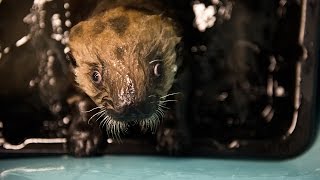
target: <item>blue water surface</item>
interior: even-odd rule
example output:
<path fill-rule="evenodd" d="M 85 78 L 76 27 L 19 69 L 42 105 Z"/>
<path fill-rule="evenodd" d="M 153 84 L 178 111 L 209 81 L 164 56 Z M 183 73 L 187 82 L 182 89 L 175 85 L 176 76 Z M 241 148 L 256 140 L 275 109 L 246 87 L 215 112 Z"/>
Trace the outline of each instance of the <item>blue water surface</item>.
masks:
<path fill-rule="evenodd" d="M 0 179 L 7 180 L 94 180 L 115 179 L 119 180 L 130 179 L 148 179 L 152 180 L 187 179 L 291 179 L 320 179 L 320 138 L 318 137 L 316 142 L 312 148 L 302 155 L 294 159 L 282 161 L 266 161 L 221 159 L 205 158 L 176 158 L 145 156 L 120 156 L 108 155 L 100 157 L 82 158 L 76 158 L 68 156 L 18 159 L 12 159 L 0 160 Z"/>

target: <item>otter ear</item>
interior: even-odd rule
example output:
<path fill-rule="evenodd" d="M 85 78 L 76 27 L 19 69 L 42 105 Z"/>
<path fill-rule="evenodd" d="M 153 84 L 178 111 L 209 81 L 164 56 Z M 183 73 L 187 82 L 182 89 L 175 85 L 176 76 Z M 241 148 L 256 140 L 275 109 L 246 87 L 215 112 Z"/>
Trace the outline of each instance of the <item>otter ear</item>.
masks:
<path fill-rule="evenodd" d="M 68 61 L 73 67 L 74 68 L 78 67 L 78 66 L 75 59 L 70 51 L 66 53 L 66 56 Z"/>

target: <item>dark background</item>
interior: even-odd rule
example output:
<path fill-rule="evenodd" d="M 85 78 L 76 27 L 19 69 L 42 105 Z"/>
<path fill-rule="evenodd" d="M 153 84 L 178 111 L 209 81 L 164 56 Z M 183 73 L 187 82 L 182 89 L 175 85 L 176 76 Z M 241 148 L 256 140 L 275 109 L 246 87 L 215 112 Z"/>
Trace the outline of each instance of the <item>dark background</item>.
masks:
<path fill-rule="evenodd" d="M 193 2 L 182 1 L 166 2 L 176 12 L 177 20 L 181 22 L 184 32 L 185 49 L 191 54 L 193 91 L 190 100 L 192 122 L 193 148 L 191 155 L 232 155 L 268 157 L 283 157 L 292 156 L 301 152 L 309 145 L 315 132 L 313 107 L 315 107 L 314 91 L 315 87 L 317 66 L 316 61 L 317 41 L 318 3 L 314 1 L 307 1 L 307 14 L 306 30 L 303 43 L 299 39 L 302 10 L 302 4 L 295 1 L 286 1 L 285 5 L 276 0 L 261 0 L 221 1 L 217 8 L 232 6 L 231 19 L 217 13 L 215 25 L 204 32 L 199 32 L 193 25 L 194 15 L 192 9 Z M 33 14 L 40 18 L 41 10 L 34 8 L 33 1 L 4 0 L 0 5 L 0 48 L 2 55 L 0 62 L 0 120 L 3 125 L 1 132 L 6 141 L 13 144 L 19 144 L 27 138 L 41 137 L 46 138 L 65 137 L 68 124 L 63 122 L 63 118 L 72 116 L 72 109 L 67 103 L 67 97 L 78 93 L 74 88 L 72 79 L 68 71 L 68 64 L 63 51 L 65 45 L 51 38 L 53 31 L 50 20 L 53 14 L 59 14 L 63 23 L 68 19 L 64 14 L 66 10 L 63 6 L 65 2 L 69 2 L 70 19 L 73 24 L 87 16 L 95 1 L 59 1 L 47 2 L 42 10 L 46 11 L 44 18 L 47 26 L 43 29 L 39 28 L 39 21 L 30 24 L 22 22 L 27 14 Z M 155 153 L 155 148 L 144 139 L 151 134 L 124 138 L 122 144 L 113 144 L 108 148 L 107 153 Z M 294 94 L 297 89 L 301 90 L 302 96 L 300 109 L 295 109 L 294 105 L 295 101 Z M 32 39 L 20 47 L 15 47 L 15 42 L 27 34 L 32 34 Z M 293 113 L 298 111 L 298 120 L 293 133 L 288 132 L 293 123 Z M 55 59 L 52 67 L 48 69 L 49 58 L 51 54 Z M 273 94 L 268 94 L 267 89 L 271 78 Z M 297 65 L 302 62 L 301 77 L 297 73 Z M 52 76 L 58 82 L 53 86 L 48 85 Z M 280 86 L 285 92 L 280 96 L 275 93 Z M 297 85 L 297 78 L 301 78 L 302 85 L 301 89 Z M 266 116 L 262 112 L 267 108 L 271 110 Z M 3 53 L 6 47 L 11 47 L 8 54 Z M 63 32 L 70 28 L 62 23 Z M 211 1 L 200 1 L 207 5 L 211 5 Z M 304 55 L 307 50 L 308 58 L 304 61 Z M 270 71 L 271 63 L 275 63 L 275 67 Z M 35 149 L 46 149 L 46 145 Z M 59 147 L 64 152 L 64 146 Z M 150 148 L 141 148 L 142 145 Z M 50 76 L 49 70 L 53 71 Z"/>

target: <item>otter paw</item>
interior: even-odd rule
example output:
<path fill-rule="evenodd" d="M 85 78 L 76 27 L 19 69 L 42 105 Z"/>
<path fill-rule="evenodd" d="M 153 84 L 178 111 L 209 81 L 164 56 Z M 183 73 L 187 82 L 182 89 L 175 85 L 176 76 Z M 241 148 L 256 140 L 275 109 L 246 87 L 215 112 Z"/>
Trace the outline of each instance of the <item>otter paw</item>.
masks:
<path fill-rule="evenodd" d="M 189 136 L 185 133 L 180 132 L 177 130 L 175 129 L 165 128 L 162 130 L 158 131 L 157 136 L 157 140 L 158 144 L 157 145 L 157 149 L 158 151 L 163 153 L 167 153 L 170 155 L 181 155 L 185 154 L 188 150 L 191 144 Z"/>
<path fill-rule="evenodd" d="M 72 132 L 71 135 L 68 140 L 68 148 L 70 153 L 75 156 L 80 157 L 93 155 L 97 154 L 98 148 L 100 147 L 101 141 L 102 138 L 100 134 L 95 132 L 89 131 L 78 131 L 76 130 Z"/>

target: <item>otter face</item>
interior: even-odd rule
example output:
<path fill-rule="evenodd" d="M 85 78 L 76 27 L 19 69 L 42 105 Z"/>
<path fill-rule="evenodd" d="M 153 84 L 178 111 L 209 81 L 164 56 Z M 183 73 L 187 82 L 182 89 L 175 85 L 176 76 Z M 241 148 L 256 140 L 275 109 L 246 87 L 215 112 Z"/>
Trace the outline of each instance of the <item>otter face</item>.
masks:
<path fill-rule="evenodd" d="M 165 98 L 173 83 L 177 69 L 176 55 L 175 48 L 181 39 L 178 35 L 174 23 L 168 18 L 157 15 L 151 15 L 135 10 L 122 7 L 118 7 L 107 12 L 102 13 L 78 24 L 71 29 L 69 44 L 71 51 L 75 61 L 75 71 L 76 81 L 79 86 L 101 109 L 98 115 L 112 134 L 124 131 L 128 126 L 130 122 L 139 123 L 142 129 L 155 129 L 163 113 L 162 109 Z"/>

